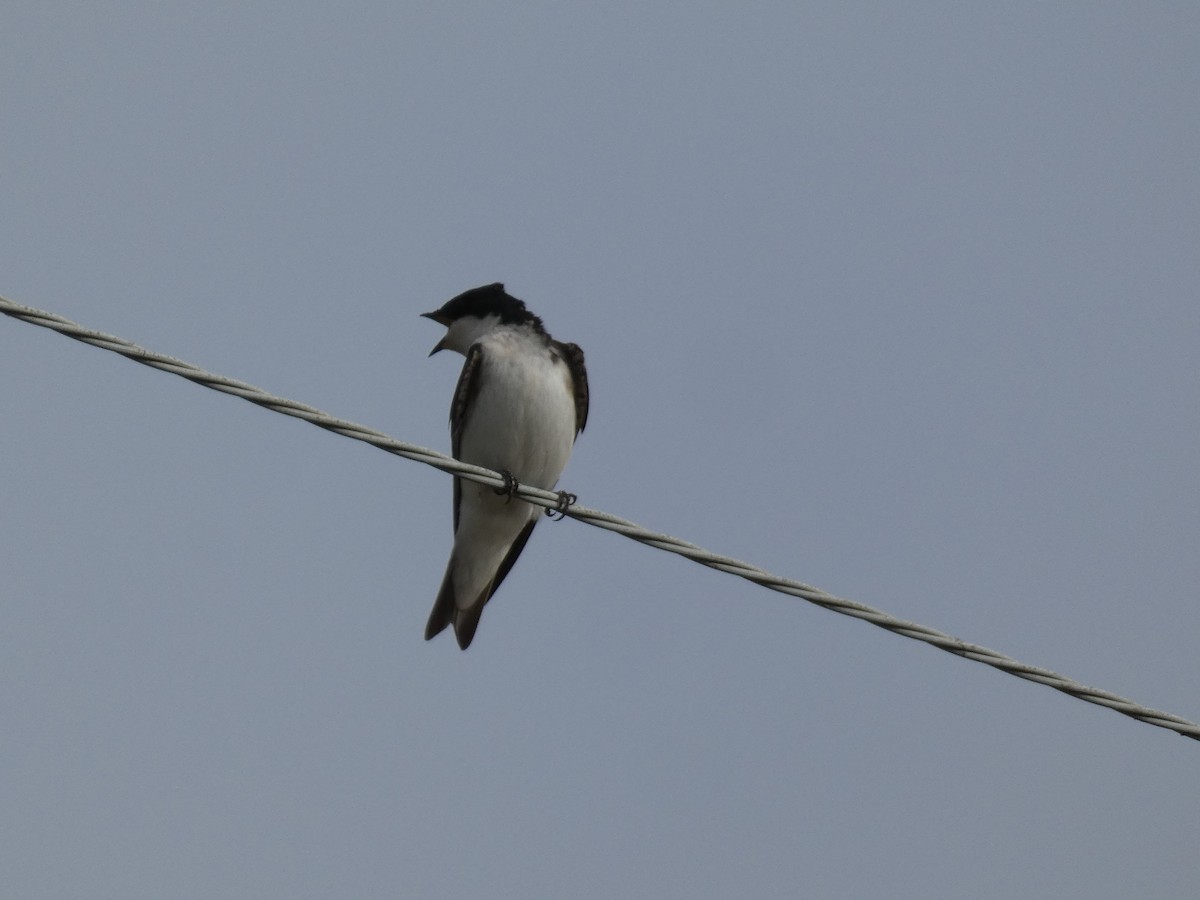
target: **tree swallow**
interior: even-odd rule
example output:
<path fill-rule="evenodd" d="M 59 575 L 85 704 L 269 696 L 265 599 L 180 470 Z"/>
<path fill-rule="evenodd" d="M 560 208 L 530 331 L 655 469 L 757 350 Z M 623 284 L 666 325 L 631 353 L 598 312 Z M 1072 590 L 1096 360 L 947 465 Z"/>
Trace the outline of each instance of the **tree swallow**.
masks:
<path fill-rule="evenodd" d="M 455 478 L 453 490 L 454 543 L 450 559 L 426 628 L 426 641 L 453 623 L 458 645 L 465 650 L 471 643 L 484 607 L 516 562 L 538 520 L 540 508 L 511 497 L 517 483 L 553 490 L 568 460 L 575 440 L 587 422 L 589 397 L 583 350 L 575 344 L 556 341 L 546 332 L 541 319 L 505 291 L 500 282 L 465 291 L 435 311 L 422 314 L 449 329 L 429 355 L 448 348 L 467 357 L 451 403 L 450 420 L 453 458 L 504 473 L 507 491 Z"/>

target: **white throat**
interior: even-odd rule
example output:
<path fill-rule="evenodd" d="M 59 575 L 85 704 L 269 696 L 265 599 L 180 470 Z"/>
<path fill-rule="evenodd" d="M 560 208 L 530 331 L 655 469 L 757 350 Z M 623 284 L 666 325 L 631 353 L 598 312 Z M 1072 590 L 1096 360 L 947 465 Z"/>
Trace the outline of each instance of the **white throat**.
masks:
<path fill-rule="evenodd" d="M 449 327 L 441 343 L 442 348 L 457 352 L 465 356 L 470 347 L 486 334 L 499 325 L 500 321 L 499 316 L 492 314 L 481 319 L 473 316 L 468 316 L 454 321 Z"/>

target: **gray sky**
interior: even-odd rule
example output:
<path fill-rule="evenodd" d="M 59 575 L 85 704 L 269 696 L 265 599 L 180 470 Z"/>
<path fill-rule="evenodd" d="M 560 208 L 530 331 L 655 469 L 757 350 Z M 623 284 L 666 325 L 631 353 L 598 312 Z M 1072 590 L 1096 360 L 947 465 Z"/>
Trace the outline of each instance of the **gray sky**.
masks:
<path fill-rule="evenodd" d="M 0 293 L 425 445 L 448 449 L 446 414 L 459 360 L 425 356 L 441 331 L 416 315 L 471 286 L 499 279 L 588 355 L 593 414 L 561 484 L 594 505 L 1183 716 L 1199 717 L 1200 547 L 1200 9 L 1190 4 L 622 4 L 293 4 L 5 3 L 0 24 Z M 543 525 L 488 610 L 471 651 L 421 637 L 451 543 L 449 477 L 6 318 L 0 324 L 0 722 L 0 883 L 11 897 L 1014 897 L 1181 898 L 1200 885 L 1199 744 L 570 521 Z"/>

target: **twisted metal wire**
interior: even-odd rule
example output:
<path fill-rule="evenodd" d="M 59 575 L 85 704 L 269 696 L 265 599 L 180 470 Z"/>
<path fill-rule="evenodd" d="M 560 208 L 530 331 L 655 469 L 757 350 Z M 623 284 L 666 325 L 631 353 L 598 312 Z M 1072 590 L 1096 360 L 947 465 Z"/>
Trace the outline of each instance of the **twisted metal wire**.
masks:
<path fill-rule="evenodd" d="M 1180 716 L 1149 708 L 1111 692 L 1089 687 L 1050 670 L 1022 663 L 997 651 L 961 640 L 932 628 L 897 618 L 864 604 L 834 596 L 818 588 L 775 575 L 743 561 L 715 554 L 697 545 L 666 534 L 655 532 L 615 515 L 575 504 L 564 510 L 567 516 L 617 533 L 657 549 L 677 554 L 707 567 L 735 575 L 772 590 L 794 596 L 834 612 L 861 619 L 879 627 L 1029 681 L 1045 685 L 1084 701 L 1108 708 L 1142 722 L 1170 730 L 1200 741 L 1200 725 Z M 177 375 L 204 386 L 308 422 L 319 427 L 476 482 L 498 488 L 506 486 L 503 477 L 495 471 L 463 463 L 434 450 L 392 438 L 384 433 L 332 416 L 312 406 L 276 396 L 247 383 L 208 372 L 195 365 L 142 348 L 126 340 L 89 329 L 56 314 L 22 306 L 0 297 L 0 312 L 16 319 L 53 330 L 88 344 L 123 355 L 136 362 Z M 560 494 L 520 484 L 515 496 L 548 510 L 560 506 Z"/>

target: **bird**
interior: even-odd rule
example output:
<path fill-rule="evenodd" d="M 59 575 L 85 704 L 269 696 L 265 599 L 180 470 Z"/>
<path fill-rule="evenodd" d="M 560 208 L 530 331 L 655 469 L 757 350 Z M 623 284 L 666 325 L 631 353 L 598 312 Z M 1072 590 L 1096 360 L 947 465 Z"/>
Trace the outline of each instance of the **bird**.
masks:
<path fill-rule="evenodd" d="M 448 349 L 465 357 L 449 411 L 453 458 L 502 473 L 506 487 L 497 489 L 455 477 L 453 488 L 453 547 L 424 635 L 428 641 L 452 624 L 459 648 L 466 650 L 472 642 L 484 607 L 514 566 L 539 518 L 540 508 L 512 497 L 519 484 L 553 490 L 588 419 L 589 391 L 583 351 L 578 345 L 554 340 L 540 319 L 498 282 L 464 291 L 436 310 L 421 315 L 448 329 L 429 355 Z M 560 491 L 560 513 L 575 497 Z"/>

